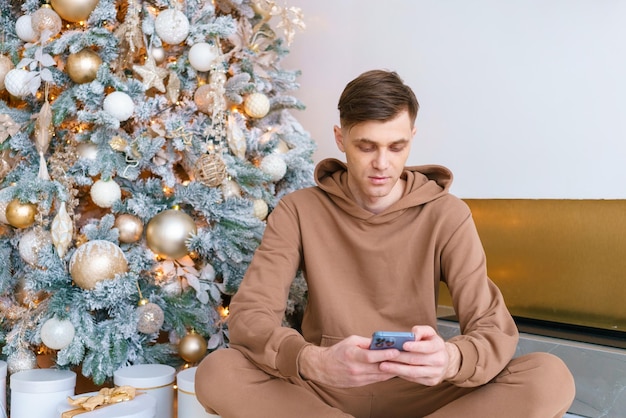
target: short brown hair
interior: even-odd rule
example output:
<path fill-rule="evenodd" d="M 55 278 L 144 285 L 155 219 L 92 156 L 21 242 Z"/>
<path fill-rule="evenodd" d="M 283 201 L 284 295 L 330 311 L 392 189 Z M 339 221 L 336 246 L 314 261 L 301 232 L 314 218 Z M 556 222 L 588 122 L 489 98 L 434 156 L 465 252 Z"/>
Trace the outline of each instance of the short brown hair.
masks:
<path fill-rule="evenodd" d="M 419 109 L 419 104 L 415 95 L 411 88 L 405 84 L 395 71 L 371 70 L 362 74 L 347 84 L 338 102 L 339 115 L 342 128 L 350 128 L 361 122 L 376 120 L 385 122 L 392 119 L 404 110 L 408 111 L 412 123 L 414 123 Z"/>

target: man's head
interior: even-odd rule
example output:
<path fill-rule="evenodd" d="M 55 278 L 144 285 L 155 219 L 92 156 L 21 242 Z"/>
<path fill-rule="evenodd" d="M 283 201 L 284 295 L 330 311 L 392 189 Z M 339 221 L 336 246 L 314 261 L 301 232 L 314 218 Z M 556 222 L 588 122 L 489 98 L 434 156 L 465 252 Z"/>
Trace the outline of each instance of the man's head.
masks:
<path fill-rule="evenodd" d="M 407 111 L 412 124 L 414 124 L 419 108 L 419 104 L 414 93 L 410 87 L 404 84 L 403 80 L 394 71 L 372 70 L 362 74 L 347 84 L 339 100 L 338 106 L 341 125 L 343 129 L 349 129 L 360 122 L 371 121 L 387 121 L 393 119 L 403 110 Z"/>
<path fill-rule="evenodd" d="M 412 141 L 416 131 L 414 124 L 418 108 L 418 103 L 412 90 L 393 72 L 375 70 L 365 73 L 358 77 L 347 85 L 339 101 L 340 121 L 342 126 L 334 126 L 335 140 L 339 150 L 345 153 L 348 178 L 348 186 L 357 204 L 370 212 L 378 213 L 384 210 L 400 199 L 404 191 L 404 182 L 401 177 L 406 162 L 408 158 Z"/>

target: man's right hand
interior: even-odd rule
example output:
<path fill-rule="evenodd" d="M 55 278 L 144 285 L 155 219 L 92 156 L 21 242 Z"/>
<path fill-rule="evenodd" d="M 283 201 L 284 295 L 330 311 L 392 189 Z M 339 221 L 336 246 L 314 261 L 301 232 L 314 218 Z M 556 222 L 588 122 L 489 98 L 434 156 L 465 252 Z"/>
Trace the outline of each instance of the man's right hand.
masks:
<path fill-rule="evenodd" d="M 395 349 L 379 350 L 370 350 L 369 345 L 372 339 L 358 336 L 351 336 L 330 347 L 321 347 L 310 345 L 303 348 L 298 360 L 300 376 L 305 379 L 314 381 L 327 386 L 345 388 L 362 386 L 391 379 L 397 375 L 382 372 L 378 365 L 384 361 L 393 361 L 401 352 Z"/>

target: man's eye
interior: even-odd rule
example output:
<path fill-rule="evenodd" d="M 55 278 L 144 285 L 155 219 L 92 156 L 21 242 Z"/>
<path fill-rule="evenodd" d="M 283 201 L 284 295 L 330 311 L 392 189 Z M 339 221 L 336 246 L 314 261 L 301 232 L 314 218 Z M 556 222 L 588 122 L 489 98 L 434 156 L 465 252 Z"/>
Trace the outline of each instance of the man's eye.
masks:
<path fill-rule="evenodd" d="M 403 146 L 394 146 L 389 149 L 393 152 L 400 152 L 404 150 L 402 149 L 406 148 L 402 145 Z"/>
<path fill-rule="evenodd" d="M 374 150 L 374 147 L 368 146 L 360 146 L 359 149 L 363 152 L 370 152 Z"/>

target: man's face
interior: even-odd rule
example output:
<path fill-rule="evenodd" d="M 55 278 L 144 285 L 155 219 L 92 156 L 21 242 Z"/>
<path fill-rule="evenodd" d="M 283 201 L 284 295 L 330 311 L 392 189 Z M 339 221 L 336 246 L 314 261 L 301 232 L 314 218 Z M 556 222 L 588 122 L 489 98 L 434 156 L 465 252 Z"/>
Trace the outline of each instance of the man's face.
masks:
<path fill-rule="evenodd" d="M 387 208 L 401 197 L 404 190 L 404 183 L 398 181 L 403 170 L 410 151 L 410 147 L 416 128 L 412 125 L 408 112 L 404 111 L 388 122 L 370 121 L 359 123 L 348 130 L 335 126 L 334 130 L 336 142 L 339 149 L 346 154 L 346 159 L 348 170 L 348 185 L 358 204 L 363 207 L 375 213 L 379 212 Z"/>

